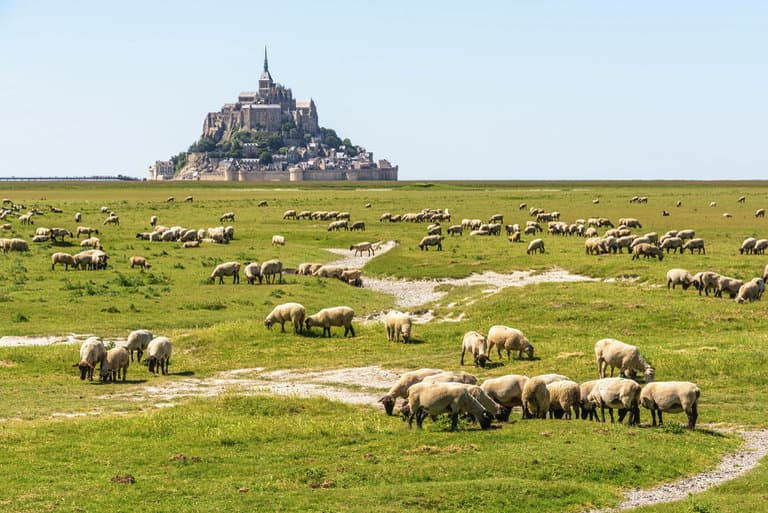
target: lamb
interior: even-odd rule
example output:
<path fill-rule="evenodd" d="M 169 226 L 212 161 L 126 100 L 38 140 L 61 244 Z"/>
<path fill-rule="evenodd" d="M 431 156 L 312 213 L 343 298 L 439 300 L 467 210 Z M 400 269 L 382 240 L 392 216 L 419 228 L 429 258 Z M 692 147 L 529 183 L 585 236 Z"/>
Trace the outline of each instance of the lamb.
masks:
<path fill-rule="evenodd" d="M 534 348 L 521 330 L 502 325 L 495 325 L 490 328 L 487 337 L 488 349 L 489 353 L 495 345 L 500 359 L 502 348 L 506 350 L 508 360 L 510 360 L 510 355 L 512 351 L 518 351 L 518 359 L 521 359 L 523 353 L 527 353 L 529 359 L 534 359 Z"/>
<path fill-rule="evenodd" d="M 537 252 L 543 253 L 545 252 L 544 243 L 543 239 L 538 238 L 531 241 L 528 246 L 526 253 L 530 255 Z"/>
<path fill-rule="evenodd" d="M 667 287 L 674 289 L 676 285 L 682 285 L 683 290 L 687 290 L 692 283 L 693 279 L 689 272 L 684 269 L 675 268 L 668 271 L 666 276 L 667 278 Z"/>
<path fill-rule="evenodd" d="M 137 265 L 143 269 L 150 269 L 151 265 L 145 257 L 139 256 L 131 256 L 129 260 L 132 269 Z"/>
<path fill-rule="evenodd" d="M 266 284 L 275 283 L 275 276 L 278 276 L 278 283 L 283 283 L 282 275 L 283 271 L 283 265 L 281 261 L 277 259 L 272 259 L 266 261 L 261 264 L 260 272 Z"/>
<path fill-rule="evenodd" d="M 103 369 L 104 361 L 106 357 L 106 350 L 101 340 L 97 337 L 90 337 L 83 342 L 80 348 L 80 362 L 73 365 L 73 367 L 78 367 L 80 371 L 80 379 L 85 380 L 87 376 L 89 381 L 93 381 L 94 368 L 97 362 Z"/>
<path fill-rule="evenodd" d="M 572 417 L 571 411 L 573 408 L 573 414 L 578 418 L 579 414 L 580 400 L 580 388 L 578 383 L 568 380 L 563 380 L 550 383 L 546 385 L 550 396 L 549 412 L 551 417 L 560 418 L 564 415 L 565 419 L 570 420 Z"/>
<path fill-rule="evenodd" d="M 223 278 L 226 276 L 233 276 L 233 284 L 239 283 L 240 279 L 239 274 L 241 266 L 239 262 L 231 261 L 217 265 L 209 277 L 209 280 L 213 283 L 218 276 L 219 284 L 223 284 Z"/>
<path fill-rule="evenodd" d="M 100 377 L 102 382 L 106 382 L 110 381 L 115 382 L 121 379 L 121 370 L 122 372 L 122 381 L 125 382 L 128 368 L 130 363 L 129 352 L 125 347 L 115 347 L 107 352 L 104 360 L 100 368 Z"/>
<path fill-rule="evenodd" d="M 741 287 L 744 283 L 743 281 L 738 279 L 724 276 L 719 276 L 717 284 L 717 290 L 715 293 L 715 297 L 722 297 L 722 294 L 724 291 L 729 293 L 731 299 L 735 299 Z"/>
<path fill-rule="evenodd" d="M 375 253 L 371 243 L 369 242 L 360 242 L 350 246 L 350 251 L 354 251 L 354 255 L 357 256 L 358 252 L 362 257 L 362 252 L 367 252 L 368 255 L 371 256 L 375 255 Z"/>
<path fill-rule="evenodd" d="M 550 398 L 549 392 L 546 383 L 537 376 L 531 378 L 526 382 L 522 392 L 523 414 L 523 418 L 546 418 L 546 415 L 549 410 Z"/>
<path fill-rule="evenodd" d="M 298 303 L 290 302 L 276 306 L 265 319 L 264 324 L 269 330 L 276 323 L 280 323 L 281 327 L 281 332 L 285 333 L 284 324 L 287 321 L 292 322 L 295 334 L 301 334 L 303 329 L 303 325 L 306 315 L 306 311 L 304 306 Z"/>
<path fill-rule="evenodd" d="M 754 301 L 760 299 L 765 290 L 765 281 L 761 278 L 755 278 L 743 284 L 739 289 L 735 300 L 739 303 L 743 303 L 749 301 Z"/>
<path fill-rule="evenodd" d="M 134 330 L 129 333 L 127 340 L 124 346 L 129 352 L 131 361 L 133 361 L 134 350 L 137 354 L 137 361 L 140 362 L 144 352 L 147 348 L 149 343 L 154 337 L 153 333 L 145 329 L 137 329 L 139 330 Z"/>
<path fill-rule="evenodd" d="M 148 343 L 147 350 L 148 356 L 146 360 L 149 372 L 155 374 L 159 371 L 164 375 L 167 375 L 172 351 L 172 345 L 170 339 L 167 337 L 161 336 L 153 339 Z"/>
<path fill-rule="evenodd" d="M 419 243 L 419 248 L 423 251 L 428 251 L 430 246 L 436 246 L 438 251 L 442 251 L 442 242 L 445 236 L 437 235 L 424 236 Z"/>
<path fill-rule="evenodd" d="M 605 409 L 608 407 L 612 423 L 614 422 L 613 409 L 619 409 L 619 422 L 622 422 L 626 414 L 629 413 L 628 425 L 638 425 L 640 419 L 639 408 L 639 400 L 641 389 L 639 385 L 633 380 L 621 378 L 603 378 L 596 383 L 592 391 L 589 395 L 588 400 L 594 408 L 600 407 L 601 411 L 601 420 L 605 423 Z"/>
<path fill-rule="evenodd" d="M 516 406 L 523 406 L 522 395 L 523 390 L 529 378 L 522 375 L 511 374 L 496 378 L 487 379 L 482 383 L 481 387 L 491 399 L 509 410 Z"/>
<path fill-rule="evenodd" d="M 487 361 L 489 361 L 487 343 L 486 337 L 476 331 L 468 331 L 464 336 L 462 342 L 462 350 L 460 363 L 463 367 L 464 363 L 465 352 L 470 352 L 473 357 L 473 362 L 475 367 L 479 366 L 484 368 Z"/>
<path fill-rule="evenodd" d="M 636 346 L 630 345 L 614 339 L 606 338 L 598 341 L 595 345 L 595 353 L 598 370 L 598 374 L 600 378 L 605 378 L 606 368 L 611 366 L 611 378 L 615 367 L 620 369 L 619 375 L 624 375 L 638 371 L 643 373 L 645 378 L 645 382 L 649 383 L 653 381 L 655 374 L 653 367 L 643 358 Z"/>
<path fill-rule="evenodd" d="M 633 249 L 633 253 L 632 260 L 638 259 L 642 256 L 647 259 L 655 257 L 662 261 L 664 256 L 660 248 L 648 243 L 643 243 L 636 245 Z"/>
<path fill-rule="evenodd" d="M 747 237 L 742 243 L 739 249 L 740 254 L 752 254 L 757 240 L 753 237 Z"/>
<path fill-rule="evenodd" d="M 681 253 L 686 249 L 690 249 L 692 255 L 695 248 L 698 252 L 698 255 L 702 253 L 706 254 L 705 246 L 704 244 L 704 240 L 700 238 L 694 238 L 687 241 L 681 249 Z"/>
<path fill-rule="evenodd" d="M 74 256 L 67 253 L 57 252 L 51 255 L 51 270 L 54 270 L 56 264 L 65 264 L 65 270 L 68 270 L 69 266 L 72 266 L 74 269 L 77 265 Z"/>
<path fill-rule="evenodd" d="M 700 391 L 696 384 L 689 382 L 671 381 L 673 382 L 657 382 L 646 385 L 640 393 L 640 404 L 651 411 L 652 419 L 652 425 L 656 427 L 656 412 L 658 412 L 659 425 L 663 425 L 662 412 L 671 413 L 678 413 L 685 412 L 688 419 L 687 429 L 694 430 L 698 414 L 697 402 L 700 396 Z"/>
<path fill-rule="evenodd" d="M 354 330 L 352 325 L 352 321 L 354 316 L 354 310 L 346 306 L 336 306 L 338 307 L 327 308 L 323 309 L 316 313 L 307 317 L 305 321 L 307 331 L 313 326 L 321 326 L 323 329 L 323 335 L 331 336 L 330 326 L 344 326 L 345 329 L 344 334 L 345 338 L 349 332 L 353 338 L 355 335 Z"/>
<path fill-rule="evenodd" d="M 402 336 L 403 343 L 408 343 L 410 339 L 410 335 L 412 326 L 412 320 L 410 314 L 392 310 L 384 316 L 384 322 L 387 340 L 399 342 Z"/>
<path fill-rule="evenodd" d="M 262 282 L 262 277 L 260 269 L 260 264 L 257 262 L 247 262 L 244 268 L 244 272 L 247 279 L 248 284 L 253 285 L 258 278 L 259 284 L 263 283 Z"/>
<path fill-rule="evenodd" d="M 483 430 L 489 429 L 492 419 L 491 414 L 463 387 L 452 384 L 429 384 L 419 383 L 410 387 L 408 395 L 408 401 L 410 412 L 408 420 L 410 428 L 415 417 L 417 426 L 421 430 L 424 419 L 428 416 L 435 416 L 445 413 L 451 414 L 451 431 L 456 431 L 458 427 L 458 415 L 464 413 L 471 415 L 480 425 Z"/>
<path fill-rule="evenodd" d="M 273 235 L 271 241 L 271 245 L 274 246 L 285 246 L 285 237 L 282 235 Z"/>
<path fill-rule="evenodd" d="M 409 388 L 415 384 L 420 382 L 427 376 L 444 372 L 440 369 L 426 368 L 407 372 L 401 375 L 399 379 L 379 401 L 383 404 L 387 415 L 392 415 L 397 398 L 402 398 L 407 399 Z"/>
<path fill-rule="evenodd" d="M 703 290 L 708 297 L 710 289 L 714 292 L 716 292 L 718 288 L 718 283 L 720 275 L 711 271 L 702 271 L 704 272 L 699 272 L 694 275 L 692 281 L 692 285 L 698 290 L 699 296 Z"/>

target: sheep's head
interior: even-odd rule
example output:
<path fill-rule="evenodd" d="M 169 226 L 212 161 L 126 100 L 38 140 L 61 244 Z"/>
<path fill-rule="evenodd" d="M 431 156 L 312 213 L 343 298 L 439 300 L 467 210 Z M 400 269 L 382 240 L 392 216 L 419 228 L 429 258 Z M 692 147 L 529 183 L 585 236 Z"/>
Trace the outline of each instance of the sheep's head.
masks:
<path fill-rule="evenodd" d="M 483 354 L 477 356 L 476 360 L 476 364 L 480 366 L 481 368 L 485 368 L 486 364 L 486 362 L 490 361 L 490 359 L 487 355 Z"/>
<path fill-rule="evenodd" d="M 157 364 L 157 357 L 153 356 L 151 356 L 147 358 L 145 362 L 148 367 L 149 372 L 154 373 L 155 368 Z"/>
<path fill-rule="evenodd" d="M 647 366 L 644 371 L 644 372 L 645 383 L 650 383 L 654 381 L 655 377 L 655 371 L 651 366 Z"/>
<path fill-rule="evenodd" d="M 274 323 L 273 319 L 270 317 L 269 317 L 265 319 L 264 324 L 266 328 L 271 329 L 271 328 Z"/>
<path fill-rule="evenodd" d="M 78 367 L 80 371 L 80 378 L 81 380 L 85 380 L 86 376 L 88 373 L 89 369 L 93 369 L 95 367 L 94 366 L 85 361 L 81 361 L 81 362 L 74 364 L 73 367 Z"/>
<path fill-rule="evenodd" d="M 511 408 L 504 406 L 500 406 L 498 413 L 496 415 L 497 420 L 501 422 L 508 422 L 511 412 Z"/>
<path fill-rule="evenodd" d="M 402 420 L 405 421 L 411 416 L 412 412 L 410 408 L 409 402 L 405 402 L 401 407 L 400 411 Z"/>
<path fill-rule="evenodd" d="M 405 324 L 401 326 L 401 334 L 404 343 L 408 343 L 410 339 L 411 331 L 411 325 L 409 324 Z"/>
<path fill-rule="evenodd" d="M 534 348 L 526 339 L 523 344 L 522 348 L 519 353 L 525 353 L 527 354 L 529 359 L 533 359 L 534 357 Z"/>
<path fill-rule="evenodd" d="M 484 410 L 480 416 L 478 420 L 479 423 L 482 429 L 485 430 L 489 429 L 491 425 L 491 423 L 493 419 L 492 415 L 487 411 Z"/>
<path fill-rule="evenodd" d="M 100 378 L 102 382 L 106 382 L 110 381 L 111 375 L 111 371 L 107 368 L 102 367 L 100 370 Z"/>
<path fill-rule="evenodd" d="M 391 416 L 393 413 L 395 403 L 395 399 L 389 395 L 385 395 L 378 401 L 383 404 L 386 413 Z"/>

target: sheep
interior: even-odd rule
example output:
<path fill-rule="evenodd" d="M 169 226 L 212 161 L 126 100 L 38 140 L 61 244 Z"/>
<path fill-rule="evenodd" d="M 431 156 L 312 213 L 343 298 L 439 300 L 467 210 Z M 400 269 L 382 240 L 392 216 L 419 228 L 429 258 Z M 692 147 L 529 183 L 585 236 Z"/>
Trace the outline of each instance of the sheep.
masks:
<path fill-rule="evenodd" d="M 278 276 L 278 283 L 283 283 L 283 265 L 281 261 L 277 259 L 272 259 L 264 262 L 261 265 L 260 271 L 261 275 L 267 284 L 275 284 L 275 276 Z"/>
<path fill-rule="evenodd" d="M 463 234 L 463 229 L 461 225 L 450 225 L 446 230 L 447 233 L 452 236 L 457 235 L 462 236 Z"/>
<path fill-rule="evenodd" d="M 145 329 L 138 329 L 130 332 L 127 338 L 127 340 L 124 346 L 130 353 L 130 360 L 133 361 L 134 350 L 137 354 L 137 361 L 140 362 L 144 352 L 147 348 L 150 342 L 154 337 L 153 333 Z"/>
<path fill-rule="evenodd" d="M 512 351 L 518 351 L 518 359 L 522 358 L 523 353 L 527 353 L 529 359 L 534 359 L 534 348 L 521 330 L 502 325 L 494 325 L 489 329 L 487 337 L 488 351 L 490 352 L 495 345 L 500 359 L 502 348 L 506 350 L 508 360 L 510 360 L 510 355 Z"/>
<path fill-rule="evenodd" d="M 226 276 L 233 276 L 233 284 L 239 283 L 240 279 L 239 274 L 241 266 L 239 262 L 231 261 L 217 265 L 214 269 L 208 279 L 213 283 L 218 276 L 219 284 L 223 284 L 223 278 Z"/>
<path fill-rule="evenodd" d="M 100 368 L 100 377 L 102 382 L 106 382 L 110 381 L 115 382 L 121 379 L 121 370 L 122 372 L 122 381 L 125 382 L 128 368 L 130 363 L 129 352 L 125 347 L 115 347 L 107 352 L 103 363 Z"/>
<path fill-rule="evenodd" d="M 76 212 L 74 217 L 74 221 L 77 223 L 81 222 L 82 216 L 81 212 Z"/>
<path fill-rule="evenodd" d="M 717 202 L 713 201 L 712 200 L 709 204 L 709 208 L 710 207 L 712 208 L 717 206 Z"/>
<path fill-rule="evenodd" d="M 698 252 L 698 255 L 702 253 L 706 254 L 706 248 L 705 250 L 704 240 L 700 238 L 694 238 L 687 241 L 681 249 L 681 254 L 686 249 L 690 249 L 692 255 L 695 248 Z"/>
<path fill-rule="evenodd" d="M 527 380 L 524 386 L 521 397 L 523 405 L 523 418 L 546 418 L 546 415 L 549 410 L 550 396 L 546 383 L 537 376 Z"/>
<path fill-rule="evenodd" d="M 746 197 L 744 196 L 740 196 L 737 201 L 738 201 L 739 204 L 744 204 L 746 199 Z"/>
<path fill-rule="evenodd" d="M 148 356 L 146 360 L 149 372 L 157 375 L 158 371 L 167 376 L 172 350 L 172 344 L 168 337 L 161 336 L 155 338 L 150 341 L 147 347 L 147 352 Z"/>
<path fill-rule="evenodd" d="M 198 240 L 198 230 L 190 229 L 182 232 L 178 240 L 181 242 L 190 242 Z"/>
<path fill-rule="evenodd" d="M 768 239 L 758 239 L 755 243 L 752 253 L 755 254 L 760 254 L 760 255 L 764 254 L 766 249 L 768 249 Z"/>
<path fill-rule="evenodd" d="M 137 265 L 143 269 L 150 269 L 151 265 L 145 257 L 139 256 L 131 256 L 129 260 L 132 269 Z"/>
<path fill-rule="evenodd" d="M 307 210 L 305 210 L 300 212 L 296 215 L 296 219 L 311 219 L 311 212 Z"/>
<path fill-rule="evenodd" d="M 100 210 L 102 214 L 103 213 L 109 213 L 110 211 L 108 207 L 106 206 L 101 206 Z"/>
<path fill-rule="evenodd" d="M 50 239 L 50 237 L 46 235 L 37 235 L 33 236 L 32 241 L 34 243 L 48 242 Z"/>
<path fill-rule="evenodd" d="M 30 213 L 22 215 L 18 217 L 19 223 L 22 225 L 30 224 L 34 225 L 34 222 L 32 218 L 33 214 L 34 213 Z"/>
<path fill-rule="evenodd" d="M 438 235 L 430 235 L 422 238 L 418 245 L 421 251 L 428 251 L 430 246 L 436 246 L 438 251 L 442 251 L 442 241 L 444 240 L 444 236 Z"/>
<path fill-rule="evenodd" d="M 268 202 L 264 200 L 261 200 L 257 205 L 257 207 L 266 207 L 268 206 Z"/>
<path fill-rule="evenodd" d="M 550 383 L 546 385 L 550 396 L 550 402 L 549 407 L 550 417 L 560 418 L 564 415 L 566 421 L 572 418 L 571 410 L 573 409 L 573 413 L 578 419 L 580 404 L 580 388 L 578 383 L 568 380 L 564 380 Z"/>
<path fill-rule="evenodd" d="M 667 255 L 671 249 L 673 253 L 677 253 L 679 248 L 681 254 L 684 243 L 683 239 L 675 236 L 676 237 L 670 237 L 663 239 L 659 247 L 660 250 L 666 250 Z"/>
<path fill-rule="evenodd" d="M 410 341 L 410 337 L 412 326 L 412 320 L 410 314 L 394 310 L 390 310 L 385 316 L 383 320 L 384 322 L 387 340 L 399 342 L 402 337 L 403 343 L 408 343 Z"/>
<path fill-rule="evenodd" d="M 614 339 L 606 338 L 598 341 L 595 345 L 595 354 L 599 378 L 605 378 L 607 366 L 611 366 L 611 377 L 613 376 L 614 368 L 619 368 L 619 374 L 622 375 L 632 374 L 636 371 L 643 372 L 646 384 L 652 382 L 655 376 L 655 372 L 652 366 L 645 360 L 636 346 L 630 345 Z"/>
<path fill-rule="evenodd" d="M 361 257 L 363 252 L 367 252 L 368 255 L 371 256 L 375 255 L 375 253 L 371 243 L 369 242 L 360 242 L 350 246 L 350 251 L 354 251 L 354 255 L 357 256 L 359 252 Z"/>
<path fill-rule="evenodd" d="M 314 276 L 325 278 L 340 278 L 341 275 L 345 268 L 341 266 L 329 265 L 322 265 L 313 272 Z"/>
<path fill-rule="evenodd" d="M 235 220 L 235 213 L 233 212 L 226 212 L 220 216 L 219 219 L 221 223 L 225 223 L 223 222 L 228 221 L 234 222 Z"/>
<path fill-rule="evenodd" d="M 274 246 L 285 246 L 285 237 L 282 235 L 273 235 L 271 241 L 271 245 Z"/>
<path fill-rule="evenodd" d="M 354 330 L 352 325 L 352 321 L 354 316 L 354 310 L 346 306 L 339 306 L 335 307 L 322 309 L 316 313 L 307 317 L 305 321 L 307 331 L 313 326 L 321 326 L 323 329 L 323 335 L 331 336 L 330 326 L 344 326 L 345 329 L 344 334 L 345 338 L 349 332 L 353 338 L 355 335 Z"/>
<path fill-rule="evenodd" d="M 382 222 L 386 220 L 387 221 L 389 221 L 391 219 L 392 215 L 390 212 L 385 212 L 380 216 L 379 221 Z"/>
<path fill-rule="evenodd" d="M 442 226 L 439 224 L 432 224 L 427 227 L 427 235 L 441 235 L 442 233 Z"/>
<path fill-rule="evenodd" d="M 704 272 L 699 272 L 694 275 L 692 280 L 692 284 L 696 289 L 700 296 L 703 290 L 708 297 L 710 289 L 714 292 L 716 292 L 718 287 L 718 282 L 720 275 L 711 271 L 702 271 Z"/>
<path fill-rule="evenodd" d="M 75 235 L 70 231 L 66 229 L 62 228 L 55 227 L 51 228 L 50 232 L 51 239 L 55 241 L 57 238 L 61 238 L 61 242 L 63 242 L 65 237 L 67 236 L 71 238 Z"/>
<path fill-rule="evenodd" d="M 91 234 L 97 234 L 98 236 L 99 232 L 98 229 L 95 229 L 90 227 L 82 226 L 78 226 L 76 230 L 76 236 L 79 238 L 81 234 L 85 234 L 87 238 L 91 236 Z"/>
<path fill-rule="evenodd" d="M 90 247 L 98 249 L 102 249 L 103 247 L 101 243 L 99 238 L 95 237 L 90 237 L 80 242 L 80 247 Z"/>
<path fill-rule="evenodd" d="M 725 290 L 729 294 L 731 299 L 735 299 L 737 295 L 739 290 L 744 283 L 742 280 L 724 276 L 719 276 L 717 284 L 717 290 L 715 293 L 715 297 L 722 297 L 722 294 Z"/>
<path fill-rule="evenodd" d="M 694 238 L 695 236 L 695 230 L 689 229 L 685 229 L 687 230 L 680 230 L 677 235 L 677 237 L 678 237 L 685 241 L 685 240 L 689 240 Z"/>
<path fill-rule="evenodd" d="M 588 398 L 595 386 L 600 380 L 596 379 L 580 383 L 580 402 L 581 416 L 582 420 L 588 420 L 586 419 L 597 421 L 598 417 L 596 413 L 594 405 L 588 400 Z"/>
<path fill-rule="evenodd" d="M 0 224 L 0 228 L 1 228 L 4 230 L 10 230 L 12 229 L 12 225 L 9 223 L 5 223 L 1 225 Z"/>
<path fill-rule="evenodd" d="M 253 285 L 258 278 L 259 284 L 263 283 L 262 282 L 262 277 L 260 269 L 260 264 L 257 262 L 246 262 L 244 269 L 244 273 L 247 279 L 248 284 Z"/>
<path fill-rule="evenodd" d="M 357 221 L 353 223 L 352 223 L 349 228 L 350 231 L 365 231 L 366 227 L 365 226 L 365 222 L 361 221 Z"/>
<path fill-rule="evenodd" d="M 522 242 L 521 236 L 521 232 L 517 231 L 512 233 L 512 235 L 508 237 L 509 242 L 515 242 L 517 243 Z"/>
<path fill-rule="evenodd" d="M 280 323 L 281 327 L 281 332 L 285 334 L 284 323 L 288 321 L 292 322 L 295 334 L 301 334 L 303 329 L 303 325 L 306 315 L 306 310 L 304 306 L 298 303 L 292 302 L 278 305 L 268 314 L 264 321 L 264 325 L 269 329 L 276 323 Z"/>
<path fill-rule="evenodd" d="M 23 252 L 29 252 L 29 246 L 26 240 L 17 238 L 13 238 L 9 239 L 5 239 L 5 243 L 3 245 L 3 252 L 6 253 L 10 251 Z"/>
<path fill-rule="evenodd" d="M 451 414 L 451 431 L 456 431 L 458 427 L 458 415 L 464 413 L 471 415 L 480 425 L 483 430 L 489 429 L 492 419 L 491 414 L 474 398 L 470 394 L 466 388 L 452 384 L 444 384 L 440 383 L 432 384 L 419 383 L 410 387 L 408 394 L 408 402 L 410 413 L 408 420 L 410 428 L 415 417 L 418 429 L 422 428 L 423 420 L 428 416 L 435 416 L 445 413 Z"/>
<path fill-rule="evenodd" d="M 739 289 L 735 300 L 739 303 L 743 303 L 747 301 L 754 301 L 760 299 L 765 290 L 765 281 L 761 278 L 755 278 L 743 284 Z"/>
<path fill-rule="evenodd" d="M 342 281 L 352 286 L 358 287 L 362 287 L 362 270 L 354 268 L 349 268 L 344 270 L 343 270 L 339 278 Z"/>
<path fill-rule="evenodd" d="M 490 360 L 488 356 L 488 349 L 486 337 L 476 331 L 468 331 L 464 336 L 462 342 L 462 349 L 460 363 L 463 367 L 464 363 L 465 352 L 470 352 L 473 357 L 473 362 L 475 367 L 485 367 L 486 362 Z"/>
<path fill-rule="evenodd" d="M 655 257 L 662 261 L 664 256 L 660 248 L 658 248 L 648 243 L 642 243 L 634 246 L 632 260 L 639 259 L 641 255 L 645 258 L 650 258 Z"/>
<path fill-rule="evenodd" d="M 732 218 L 733 216 L 733 214 L 726 212 L 721 215 L 725 218 Z"/>
<path fill-rule="evenodd" d="M 397 398 L 402 398 L 407 399 L 408 395 L 408 389 L 415 384 L 420 382 L 427 376 L 435 374 L 442 373 L 443 369 L 427 368 L 423 368 L 413 371 L 407 372 L 401 375 L 398 380 L 383 397 L 379 400 L 384 406 L 387 415 L 392 415 Z"/>
<path fill-rule="evenodd" d="M 668 271 L 666 275 L 667 279 L 667 289 L 671 288 L 674 289 L 676 285 L 682 285 L 683 290 L 687 290 L 692 283 L 693 279 L 689 272 L 684 269 L 675 268 Z"/>
<path fill-rule="evenodd" d="M 605 423 L 605 409 L 608 407 L 612 423 L 614 422 L 613 409 L 619 409 L 619 422 L 622 422 L 626 414 L 629 413 L 628 425 L 630 426 L 639 424 L 640 417 L 639 410 L 639 400 L 641 389 L 639 385 L 633 380 L 621 378 L 603 378 L 598 381 L 589 395 L 588 400 L 594 408 L 600 407 L 601 411 L 601 421 Z"/>
<path fill-rule="evenodd" d="M 761 217 L 765 217 L 765 209 L 763 208 L 761 208 L 756 210 L 755 214 L 754 214 L 756 218 Z"/>
<path fill-rule="evenodd" d="M 651 411 L 652 419 L 652 425 L 656 427 L 656 412 L 658 412 L 659 425 L 663 425 L 662 412 L 671 413 L 678 413 L 685 412 L 688 419 L 687 429 L 694 430 L 698 414 L 698 409 L 697 405 L 700 394 L 700 390 L 696 384 L 689 382 L 672 381 L 668 382 L 657 382 L 646 385 L 640 393 L 640 404 Z"/>
<path fill-rule="evenodd" d="M 187 202 L 193 202 L 193 197 L 191 194 L 190 196 L 186 196 L 184 201 Z"/>
<path fill-rule="evenodd" d="M 348 230 L 349 230 L 349 225 L 348 221 L 344 220 L 341 220 L 337 221 L 333 221 L 328 225 L 327 230 L 328 231 L 340 231 L 341 229 Z"/>
<path fill-rule="evenodd" d="M 509 418 L 510 409 L 501 405 L 491 398 L 480 386 L 476 385 L 476 378 L 466 373 L 460 372 L 458 373 L 448 372 L 427 376 L 420 384 L 425 386 L 437 383 L 441 385 L 449 385 L 466 390 L 470 396 L 477 400 L 491 415 L 501 421 L 507 421 Z M 409 418 L 411 414 L 410 405 L 406 402 L 401 408 L 401 414 L 405 419 Z"/>
<path fill-rule="evenodd" d="M 752 254 L 757 240 L 753 237 L 747 237 L 742 243 L 739 249 L 740 254 Z"/>
<path fill-rule="evenodd" d="M 291 209 L 284 212 L 282 218 L 283 220 L 288 219 L 296 219 L 297 214 L 296 210 L 292 209 Z"/>
<path fill-rule="evenodd" d="M 627 227 L 628 228 L 642 228 L 642 226 L 638 219 L 634 218 L 620 218 L 619 221 L 619 225 L 623 225 Z"/>
<path fill-rule="evenodd" d="M 543 239 L 538 238 L 531 241 L 528 246 L 526 253 L 530 255 L 530 254 L 538 252 L 543 253 L 545 252 L 544 243 Z"/>
<path fill-rule="evenodd" d="M 74 256 L 67 253 L 60 252 L 52 253 L 51 260 L 51 270 L 54 270 L 56 264 L 65 264 L 65 270 L 68 270 L 69 266 L 75 268 L 77 264 L 75 260 Z"/>
<path fill-rule="evenodd" d="M 768 264 L 765 265 L 762 277 L 765 283 L 767 279 L 768 281 Z"/>
<path fill-rule="evenodd" d="M 199 239 L 194 241 L 187 241 L 182 244 L 183 249 L 184 248 L 198 248 L 200 247 L 200 243 Z"/>
<path fill-rule="evenodd" d="M 80 371 L 80 379 L 85 380 L 87 376 L 89 381 L 93 381 L 94 368 L 97 362 L 103 369 L 104 361 L 106 357 L 106 350 L 101 340 L 96 337 L 90 337 L 83 342 L 80 348 L 80 362 L 73 365 L 73 367 L 78 367 Z"/>
<path fill-rule="evenodd" d="M 320 263 L 303 263 L 298 266 L 297 270 L 297 274 L 302 275 L 309 276 L 313 274 L 318 269 L 324 265 Z"/>
<path fill-rule="evenodd" d="M 116 214 L 112 214 L 103 221 L 103 225 L 112 224 L 120 226 L 119 225 L 119 216 L 115 215 Z"/>
<path fill-rule="evenodd" d="M 480 385 L 489 397 L 502 406 L 510 410 L 516 406 L 523 406 L 522 395 L 523 390 L 529 378 L 522 375 L 511 374 L 495 378 L 487 379 Z"/>

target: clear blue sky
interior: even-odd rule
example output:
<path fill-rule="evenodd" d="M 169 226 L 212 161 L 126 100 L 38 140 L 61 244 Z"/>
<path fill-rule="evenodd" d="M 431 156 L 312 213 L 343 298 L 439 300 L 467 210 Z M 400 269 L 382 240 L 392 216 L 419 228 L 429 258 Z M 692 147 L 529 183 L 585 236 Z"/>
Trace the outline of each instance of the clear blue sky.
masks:
<path fill-rule="evenodd" d="M 200 136 L 205 114 L 235 100 L 240 91 L 256 89 L 267 44 L 272 78 L 292 89 L 295 98 L 316 100 L 321 124 L 399 165 L 401 179 L 768 179 L 768 1 L 497 1 L 475 2 L 271 1 L 28 1 L 0 0 L 0 176 L 121 174 L 145 177 L 148 164 L 184 150 Z"/>

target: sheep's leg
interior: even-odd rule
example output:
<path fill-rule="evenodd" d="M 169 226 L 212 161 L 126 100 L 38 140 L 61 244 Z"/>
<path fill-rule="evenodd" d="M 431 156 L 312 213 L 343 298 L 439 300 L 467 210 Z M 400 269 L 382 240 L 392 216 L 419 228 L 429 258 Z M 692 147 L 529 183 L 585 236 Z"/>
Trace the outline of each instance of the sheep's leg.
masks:
<path fill-rule="evenodd" d="M 662 411 L 659 408 L 658 412 L 659 422 L 659 426 L 663 425 Z"/>
<path fill-rule="evenodd" d="M 650 410 L 652 417 L 652 426 L 655 427 L 657 426 L 656 416 L 656 412 L 654 407 L 651 407 Z"/>
<path fill-rule="evenodd" d="M 604 424 L 605 422 L 605 405 L 603 404 L 601 404 L 601 420 Z M 611 410 L 611 414 L 612 416 L 612 412 Z"/>
<path fill-rule="evenodd" d="M 465 349 L 463 347 L 462 349 L 461 357 L 460 361 L 460 365 L 463 366 L 464 364 Z"/>
<path fill-rule="evenodd" d="M 451 416 L 451 431 L 457 431 L 458 429 L 458 413 L 453 413 Z"/>
<path fill-rule="evenodd" d="M 690 412 L 686 412 L 688 419 L 688 423 L 687 428 L 691 430 L 695 429 L 696 420 L 698 416 L 697 405 L 695 402 L 691 407 Z"/>

